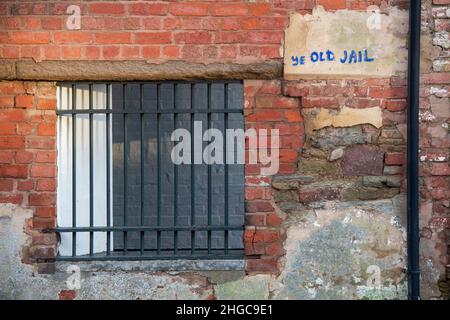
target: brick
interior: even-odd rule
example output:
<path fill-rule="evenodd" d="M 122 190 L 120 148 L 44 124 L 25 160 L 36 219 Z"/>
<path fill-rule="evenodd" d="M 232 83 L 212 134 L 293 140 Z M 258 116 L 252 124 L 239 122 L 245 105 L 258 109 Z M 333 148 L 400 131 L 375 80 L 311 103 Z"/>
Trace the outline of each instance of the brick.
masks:
<path fill-rule="evenodd" d="M 260 256 L 265 254 L 265 252 L 266 244 L 262 243 L 253 243 L 245 242 L 244 245 L 244 254 L 247 256 Z"/>
<path fill-rule="evenodd" d="M 140 56 L 140 46 L 122 46 L 121 49 L 121 57 L 125 59 L 139 58 Z"/>
<path fill-rule="evenodd" d="M 26 29 L 34 30 L 38 30 L 41 29 L 41 21 L 39 18 L 35 17 L 24 17 L 23 20 L 25 28 Z"/>
<path fill-rule="evenodd" d="M 12 193 L 2 194 L 0 192 L 0 203 L 8 203 L 17 204 L 21 204 L 23 200 L 23 196 L 19 194 L 10 194 Z"/>
<path fill-rule="evenodd" d="M 376 175 L 382 175 L 383 171 L 383 165 L 384 151 L 378 147 L 363 145 L 356 145 L 347 148 L 342 159 L 341 165 L 342 173 L 346 176 L 353 176 Z"/>
<path fill-rule="evenodd" d="M 30 249 L 30 255 L 36 259 L 50 259 L 55 257 L 55 249 L 53 246 L 49 246 L 38 245 L 36 246 L 32 246 Z"/>
<path fill-rule="evenodd" d="M 43 55 L 45 58 L 51 60 L 49 59 L 57 60 L 61 58 L 61 48 L 58 46 L 47 46 L 43 48 Z"/>
<path fill-rule="evenodd" d="M 27 164 L 32 162 L 33 160 L 33 152 L 21 150 L 19 150 L 18 152 L 17 150 L 15 157 L 16 163 L 21 164 Z"/>
<path fill-rule="evenodd" d="M 46 44 L 50 42 L 50 34 L 47 32 L 35 32 L 15 31 L 17 32 L 12 32 L 11 35 L 9 43 L 14 44 Z"/>
<path fill-rule="evenodd" d="M 44 229 L 53 228 L 56 226 L 56 222 L 54 218 L 40 218 L 34 217 L 32 221 L 32 228 L 35 229 Z"/>
<path fill-rule="evenodd" d="M 262 121 L 280 121 L 284 120 L 284 113 L 281 111 L 271 110 L 269 111 L 256 111 L 252 114 L 246 117 L 246 121 L 252 122 L 253 121 L 257 122 Z"/>
<path fill-rule="evenodd" d="M 14 107 L 14 97 L 12 96 L 3 96 L 1 97 L 0 98 L 0 108 L 10 108 Z"/>
<path fill-rule="evenodd" d="M 74 290 L 61 290 L 58 296 L 59 296 L 59 300 L 74 300 L 76 297 L 76 291 Z"/>
<path fill-rule="evenodd" d="M 66 59 L 80 59 L 81 57 L 81 48 L 79 47 L 63 47 L 62 50 L 62 57 Z"/>
<path fill-rule="evenodd" d="M 151 15 L 165 15 L 167 14 L 169 5 L 165 3 L 135 3 L 129 5 L 129 13 L 133 15 L 142 15 L 146 16 Z"/>
<path fill-rule="evenodd" d="M 17 181 L 17 190 L 20 191 L 29 191 L 33 190 L 34 186 L 34 182 L 30 180 L 19 180 L 21 181 Z"/>
<path fill-rule="evenodd" d="M 27 137 L 26 142 L 26 147 L 32 149 L 54 149 L 55 147 L 55 140 L 48 137 Z"/>
<path fill-rule="evenodd" d="M 54 207 L 36 207 L 35 210 L 35 217 L 46 219 L 55 218 L 56 216 L 56 208 Z"/>
<path fill-rule="evenodd" d="M 325 9 L 336 10 L 341 9 L 345 9 L 346 7 L 346 0 L 318 0 L 318 4 L 323 6 Z"/>
<path fill-rule="evenodd" d="M 0 168 L 0 177 L 9 178 L 26 178 L 28 175 L 28 166 L 26 165 L 2 165 Z"/>
<path fill-rule="evenodd" d="M 257 187 L 250 188 L 252 187 L 249 187 L 245 188 L 245 199 L 248 200 L 258 200 L 256 199 L 269 200 L 271 197 L 271 188 Z"/>
<path fill-rule="evenodd" d="M 144 46 L 142 50 L 142 56 L 145 58 L 159 58 L 160 56 L 160 46 Z"/>
<path fill-rule="evenodd" d="M 42 28 L 46 30 L 61 30 L 63 25 L 63 21 L 62 18 L 58 17 L 45 17 L 43 18 L 42 19 Z"/>
<path fill-rule="evenodd" d="M 248 15 L 248 5 L 244 3 L 238 4 L 233 4 L 217 3 L 212 6 L 211 11 L 212 15 L 217 16 L 244 16 Z"/>
<path fill-rule="evenodd" d="M 211 43 L 212 39 L 211 34 L 208 32 L 182 32 L 174 35 L 174 39 L 175 43 L 180 44 L 207 44 Z"/>
<path fill-rule="evenodd" d="M 89 12 L 94 14 L 109 15 L 121 15 L 125 13 L 125 8 L 124 4 L 116 3 L 110 3 L 112 2 L 107 3 L 103 3 L 99 2 L 100 3 L 94 3 L 90 4 L 89 8 Z"/>
<path fill-rule="evenodd" d="M 385 161 L 386 165 L 401 165 L 405 164 L 406 160 L 406 156 L 405 153 L 386 153 L 385 157 Z"/>
<path fill-rule="evenodd" d="M 282 243 L 278 242 L 274 242 L 272 243 L 266 244 L 265 249 L 265 254 L 268 256 L 278 257 L 283 255 L 285 251 L 284 250 Z"/>
<path fill-rule="evenodd" d="M 0 123 L 0 135 L 4 135 L 2 136 L 9 135 L 15 135 L 16 133 L 16 124 L 14 123 Z"/>
<path fill-rule="evenodd" d="M 450 166 L 447 164 L 449 163 L 432 163 L 431 165 L 431 169 L 430 171 L 431 175 L 436 176 L 446 176 L 450 175 Z"/>
<path fill-rule="evenodd" d="M 285 111 L 284 114 L 285 118 L 287 121 L 288 122 L 298 122 L 303 121 L 303 120 L 302 116 L 301 116 L 299 111 Z"/>
<path fill-rule="evenodd" d="M 258 18 L 249 18 L 242 20 L 242 28 L 245 30 L 256 30 L 260 28 L 260 19 Z"/>
<path fill-rule="evenodd" d="M 0 163 L 2 164 L 7 163 L 11 163 L 13 161 L 14 153 L 11 151 L 0 151 Z"/>
<path fill-rule="evenodd" d="M 142 19 L 139 17 L 128 17 L 130 18 L 126 18 L 122 19 L 122 29 L 125 30 L 137 30 L 142 28 L 142 24 L 141 23 Z M 153 18 L 151 18 L 147 20 L 151 20 Z"/>
<path fill-rule="evenodd" d="M 56 166 L 48 165 L 32 165 L 31 168 L 31 177 L 55 177 L 56 175 Z"/>
<path fill-rule="evenodd" d="M 35 190 L 38 191 L 56 191 L 56 180 L 54 179 L 40 179 L 36 181 L 36 186 Z"/>
<path fill-rule="evenodd" d="M 143 28 L 147 30 L 153 30 L 151 29 L 158 30 L 162 29 L 161 25 L 162 23 L 162 19 L 154 17 L 150 17 L 152 18 L 142 18 L 142 20 Z"/>
<path fill-rule="evenodd" d="M 101 33 L 96 33 L 95 36 L 95 42 L 99 44 L 130 44 L 131 42 L 131 33 L 127 32 L 118 32 L 112 33 L 108 32 L 105 32 Z"/>
<path fill-rule="evenodd" d="M 277 213 L 271 212 L 273 213 L 269 213 L 266 218 L 266 225 L 269 227 L 279 227 L 282 225 L 283 221 L 283 220 Z"/>
<path fill-rule="evenodd" d="M 30 206 L 54 206 L 56 203 L 56 197 L 54 193 L 33 193 L 29 195 L 28 202 Z"/>
<path fill-rule="evenodd" d="M 54 110 L 56 109 L 57 101 L 56 99 L 53 99 L 39 98 L 37 102 L 37 109 L 42 110 Z"/>
<path fill-rule="evenodd" d="M 307 108 L 328 108 L 335 109 L 339 108 L 339 100 L 335 97 L 303 97 L 301 101 L 302 107 Z"/>
<path fill-rule="evenodd" d="M 135 35 L 136 39 L 135 42 L 139 44 L 166 44 L 171 43 L 172 39 L 172 36 L 170 32 L 142 32 L 140 33 L 136 33 Z"/>
<path fill-rule="evenodd" d="M 26 95 L 24 96 L 16 96 L 15 99 L 15 107 L 18 108 L 33 108 L 34 104 L 34 96 L 30 95 Z"/>
<path fill-rule="evenodd" d="M 237 48 L 234 46 L 221 46 L 220 49 L 220 57 L 223 58 L 228 59 L 226 58 L 232 59 L 236 58 L 237 54 Z"/>
<path fill-rule="evenodd" d="M 13 190 L 13 180 L 7 179 L 0 179 L 0 192 L 11 191 Z"/>
<path fill-rule="evenodd" d="M 248 226 L 265 226 L 265 219 L 266 215 L 264 214 L 246 214 L 245 217 L 245 225 Z"/>
<path fill-rule="evenodd" d="M 7 110 L 3 111 L 4 110 L 0 111 L 0 122 L 21 122 L 25 120 L 25 118 L 26 114 L 25 114 L 24 110 Z"/>
<path fill-rule="evenodd" d="M 92 33 L 88 32 L 82 32 L 78 31 L 74 32 L 65 31 L 63 32 L 55 32 L 54 35 L 54 40 L 56 44 L 87 44 L 92 43 L 93 38 Z"/>
<path fill-rule="evenodd" d="M 0 149 L 22 149 L 24 146 L 24 139 L 23 137 L 13 136 L 5 136 L 1 137 L 0 135 Z"/>
<path fill-rule="evenodd" d="M 266 15 L 270 13 L 272 9 L 272 5 L 269 3 L 260 3 L 256 4 L 251 4 L 250 6 L 250 10 L 252 15 L 260 17 L 261 16 Z"/>
<path fill-rule="evenodd" d="M 163 49 L 163 54 L 165 57 L 174 58 L 179 58 L 180 56 L 180 48 L 177 46 L 165 46 Z"/>
<path fill-rule="evenodd" d="M 84 47 L 84 56 L 88 59 L 99 59 L 100 57 L 100 48 L 96 46 L 88 46 Z M 38 106 L 39 108 L 39 105 Z"/>
<path fill-rule="evenodd" d="M 214 39 L 214 43 L 221 44 L 237 43 L 241 43 L 245 41 L 245 34 L 242 32 L 217 32 Z"/>
<path fill-rule="evenodd" d="M 18 123 L 17 126 L 17 134 L 20 135 L 25 136 L 30 135 L 33 133 L 34 129 L 34 125 L 29 123 Z"/>
<path fill-rule="evenodd" d="M 45 245 L 47 246 L 56 245 L 57 241 L 57 237 L 55 233 L 49 233 L 33 232 L 32 235 L 32 244 L 33 246 L 38 245 Z"/>
<path fill-rule="evenodd" d="M 286 149 L 281 149 L 279 152 L 279 161 L 282 162 L 286 162 L 290 163 L 295 162 L 297 161 L 298 153 L 296 150 Z"/>
<path fill-rule="evenodd" d="M 110 59 L 119 57 L 120 51 L 120 47 L 118 46 L 106 46 L 102 48 L 103 59 Z"/>
<path fill-rule="evenodd" d="M 406 109 L 407 104 L 406 100 L 402 100 L 386 100 L 383 104 L 384 108 L 392 112 L 402 111 Z"/>
<path fill-rule="evenodd" d="M 274 209 L 272 205 L 269 201 L 251 201 L 245 203 L 245 211 L 249 213 L 262 212 L 272 212 Z"/>
<path fill-rule="evenodd" d="M 41 123 L 43 124 L 39 124 L 37 128 L 37 134 L 40 136 L 55 136 L 56 132 L 56 129 L 55 124 Z"/>
<path fill-rule="evenodd" d="M 280 44 L 284 36 L 284 33 L 282 32 L 256 31 L 252 31 L 248 33 L 247 41 L 250 43 L 263 44 L 269 44 L 271 43 L 276 44 Z"/>
<path fill-rule="evenodd" d="M 179 16 L 206 16 L 208 13 L 208 4 L 206 3 L 171 3 L 170 6 L 169 11 L 172 15 Z"/>

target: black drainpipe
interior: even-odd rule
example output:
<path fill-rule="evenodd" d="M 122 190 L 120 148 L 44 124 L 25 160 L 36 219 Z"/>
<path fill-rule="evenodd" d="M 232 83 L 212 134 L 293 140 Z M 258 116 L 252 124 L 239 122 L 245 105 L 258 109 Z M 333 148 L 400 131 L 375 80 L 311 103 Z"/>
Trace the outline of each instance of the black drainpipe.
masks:
<path fill-rule="evenodd" d="M 420 55 L 420 38 L 421 16 L 421 0 L 410 0 L 409 31 L 409 46 L 408 69 L 408 99 L 407 156 L 407 237 L 408 271 L 408 298 L 411 300 L 420 300 L 420 278 L 419 255 L 419 99 Z"/>

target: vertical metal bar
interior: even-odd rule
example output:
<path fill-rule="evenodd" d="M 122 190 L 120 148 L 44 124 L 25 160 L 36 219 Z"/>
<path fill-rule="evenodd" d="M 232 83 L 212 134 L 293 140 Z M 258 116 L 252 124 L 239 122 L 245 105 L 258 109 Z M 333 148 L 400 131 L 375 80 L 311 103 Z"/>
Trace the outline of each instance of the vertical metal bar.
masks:
<path fill-rule="evenodd" d="M 211 172 L 211 164 L 208 164 L 207 170 L 208 186 L 208 191 L 207 214 L 207 225 L 209 226 L 211 225 L 212 215 L 212 192 L 211 187 L 212 183 Z M 212 234 L 211 230 L 207 230 L 207 246 L 208 254 L 212 253 L 211 252 L 211 246 Z M 211 87 L 210 89 L 211 84 L 209 83 L 208 82 L 207 99 L 207 108 L 210 109 L 211 99 L 210 94 L 211 96 Z M 207 114 L 207 129 L 211 129 L 211 114 L 209 111 Z"/>
<path fill-rule="evenodd" d="M 157 113 L 156 117 L 157 119 L 157 140 L 156 138 L 157 146 L 157 226 L 159 227 L 161 223 L 160 210 L 161 212 L 161 155 L 160 132 L 160 113 Z M 161 232 L 159 229 L 157 232 L 157 253 L 159 256 L 161 249 Z M 160 85 L 158 82 L 157 87 L 157 109 L 160 109 Z"/>
<path fill-rule="evenodd" d="M 224 211 L 225 215 L 224 220 L 225 226 L 228 226 L 228 190 L 228 175 L 227 152 L 227 138 L 226 131 L 228 127 L 228 113 L 225 112 L 224 115 Z M 224 88 L 225 92 L 224 93 L 224 109 L 228 109 L 228 83 L 225 83 Z M 224 248 L 225 254 L 228 254 L 228 230 L 225 230 L 224 235 Z"/>
<path fill-rule="evenodd" d="M 94 226 L 93 200 L 94 196 L 93 183 L 93 113 L 89 113 L 89 189 L 90 193 L 89 200 L 89 222 L 90 228 Z M 93 254 L 94 242 L 94 233 L 91 231 L 89 234 L 89 253 L 92 257 Z M 89 84 L 89 110 L 92 111 L 93 109 L 93 95 L 92 84 Z"/>
<path fill-rule="evenodd" d="M 178 226 L 178 167 L 176 164 L 172 164 L 174 165 L 174 226 Z M 178 252 L 178 231 L 174 229 L 174 253 L 177 254 Z M 174 97 L 174 109 L 178 108 L 177 107 L 176 98 L 176 90 L 177 86 L 178 85 L 174 84 L 174 91 L 173 89 Z M 174 118 L 174 131 L 177 127 L 177 113 L 175 112 L 173 116 Z M 174 144 L 175 146 L 175 141 Z"/>
<path fill-rule="evenodd" d="M 193 227 L 195 224 L 195 175 L 194 152 L 194 117 L 195 113 L 193 111 L 190 115 L 190 122 L 191 142 L 190 140 L 191 146 L 191 180 L 190 184 L 191 190 L 191 226 Z M 195 245 L 196 239 L 195 241 L 196 235 L 195 230 L 191 230 L 191 254 L 195 254 Z M 191 97 L 190 102 L 191 104 L 189 108 L 194 109 L 195 104 L 194 103 L 194 84 L 190 84 Z"/>
<path fill-rule="evenodd" d="M 127 162 L 128 148 L 127 125 L 127 121 L 128 119 L 126 111 L 125 113 L 126 107 L 126 84 L 124 84 L 122 88 L 123 92 L 123 107 L 122 105 L 124 111 L 123 115 L 124 123 L 124 143 L 123 147 L 124 157 L 123 161 L 124 169 L 124 209 L 123 222 L 123 226 L 127 226 L 127 210 L 128 200 L 127 202 L 128 194 L 127 190 L 128 184 L 128 171 Z M 123 231 L 123 252 L 125 256 L 127 253 L 128 242 L 127 235 L 128 237 L 127 231 Z"/>
<path fill-rule="evenodd" d="M 107 209 L 106 211 L 107 215 L 106 219 L 108 228 L 111 224 L 110 217 L 111 210 L 110 206 L 111 194 L 110 196 L 111 189 L 110 184 L 111 186 L 110 176 L 111 172 L 110 167 L 110 160 L 111 162 L 110 155 L 111 151 L 110 150 L 110 114 L 109 111 L 106 115 L 106 176 L 107 184 L 106 182 L 107 188 L 106 193 L 107 197 L 106 201 L 107 201 L 106 207 Z M 106 109 L 110 109 L 110 84 L 106 84 Z M 110 231 L 107 231 L 107 247 L 106 249 L 107 255 L 110 255 L 110 251 L 111 237 Z"/>
<path fill-rule="evenodd" d="M 143 123 L 144 125 L 143 118 L 144 114 L 140 112 L 140 183 L 141 181 L 140 190 L 140 225 L 143 226 L 144 224 L 144 132 Z M 144 251 L 144 236 L 145 232 L 141 230 L 140 235 L 140 254 L 143 255 Z M 140 84 L 140 110 L 143 111 L 143 86 L 144 85 Z"/>
<path fill-rule="evenodd" d="M 76 116 L 75 112 L 72 115 L 72 227 L 76 227 L 77 224 L 76 219 Z M 73 83 L 71 87 L 72 99 L 72 109 L 74 112 L 76 109 L 76 87 Z M 72 232 L 72 256 L 76 256 L 76 246 L 77 236 L 76 232 Z"/>
<path fill-rule="evenodd" d="M 408 103 L 407 150 L 407 246 L 408 268 L 407 272 L 408 276 L 408 298 L 411 300 L 420 300 L 420 262 L 419 245 L 420 241 L 419 228 L 419 132 L 420 66 L 420 42 L 421 20 L 421 0 L 412 0 L 410 6 L 410 17 L 409 49 L 408 66 Z"/>

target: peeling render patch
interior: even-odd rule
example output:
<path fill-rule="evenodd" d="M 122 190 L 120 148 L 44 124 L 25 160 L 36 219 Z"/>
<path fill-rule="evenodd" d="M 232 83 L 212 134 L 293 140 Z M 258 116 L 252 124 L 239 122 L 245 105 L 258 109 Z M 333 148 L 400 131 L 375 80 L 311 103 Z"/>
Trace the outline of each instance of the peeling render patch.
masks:
<path fill-rule="evenodd" d="M 310 109 L 306 108 L 302 108 L 302 113 L 305 120 L 305 129 L 306 133 L 312 133 L 313 130 L 320 129 L 328 126 L 339 127 L 349 127 L 361 124 L 370 124 L 377 128 L 382 127 L 382 112 L 380 107 L 376 107 L 360 109 L 347 107 L 343 106 L 339 111 L 322 108 L 319 109 L 315 108 Z"/>
<path fill-rule="evenodd" d="M 326 202 L 320 209 L 307 209 L 289 217 L 287 221 L 287 230 L 285 268 L 281 275 L 279 288 L 274 292 L 274 298 L 329 299 L 406 299 L 406 281 L 404 272 L 406 267 L 406 231 L 402 225 L 401 208 L 396 199 L 361 202 Z M 377 270 L 379 270 L 380 282 L 370 282 Z"/>
<path fill-rule="evenodd" d="M 388 9 L 387 13 L 378 13 L 375 17 L 373 12 L 367 11 L 345 10 L 338 10 L 334 12 L 325 11 L 322 6 L 318 6 L 313 9 L 312 15 L 295 13 L 291 14 L 289 27 L 285 31 L 285 46 L 284 71 L 286 79 L 333 78 L 344 78 L 387 77 L 406 73 L 407 61 L 406 39 L 408 28 L 408 12 L 394 7 Z M 339 60 L 345 57 L 344 51 L 348 52 L 348 56 L 353 49 L 357 54 L 368 55 L 370 59 L 356 59 L 349 63 L 348 57 L 344 63 Z M 314 61 L 312 54 L 316 54 L 318 61 Z M 329 49 L 333 54 L 327 55 Z M 302 55 L 305 62 L 301 62 Z M 322 58 L 318 58 L 322 54 Z"/>

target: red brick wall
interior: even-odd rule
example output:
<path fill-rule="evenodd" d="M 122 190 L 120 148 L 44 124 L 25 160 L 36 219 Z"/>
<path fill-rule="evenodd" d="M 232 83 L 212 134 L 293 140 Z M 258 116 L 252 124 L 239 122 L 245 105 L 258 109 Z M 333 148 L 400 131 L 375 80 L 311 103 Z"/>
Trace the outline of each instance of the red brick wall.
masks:
<path fill-rule="evenodd" d="M 43 82 L 1 81 L 0 86 L 0 203 L 12 203 L 33 209 L 33 218 L 27 222 L 26 230 L 31 236 L 31 247 L 24 250 L 26 262 L 50 258 L 54 257 L 56 240 L 55 234 L 44 234 L 38 230 L 55 227 L 56 179 L 56 116 L 54 111 L 56 107 L 56 89 L 54 83 Z"/>

